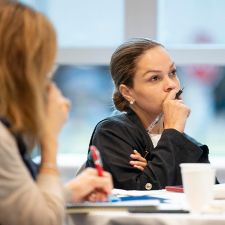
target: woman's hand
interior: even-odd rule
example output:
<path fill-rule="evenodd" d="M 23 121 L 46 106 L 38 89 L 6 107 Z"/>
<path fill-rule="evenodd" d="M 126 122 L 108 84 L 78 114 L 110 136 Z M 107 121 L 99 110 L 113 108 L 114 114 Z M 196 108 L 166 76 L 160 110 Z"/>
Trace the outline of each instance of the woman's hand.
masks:
<path fill-rule="evenodd" d="M 143 171 L 147 164 L 147 160 L 143 157 L 142 157 L 138 151 L 134 150 L 133 152 L 134 153 L 129 156 L 134 160 L 132 160 L 129 162 L 133 167 L 138 169 L 142 171 Z"/>
<path fill-rule="evenodd" d="M 71 199 L 75 202 L 81 202 L 86 200 L 93 201 L 106 201 L 108 197 L 108 194 L 110 194 L 113 187 L 112 179 L 111 174 L 107 173 L 109 172 L 104 172 L 102 177 L 98 176 L 98 173 L 96 169 L 92 168 L 88 168 L 84 170 L 84 171 L 71 181 L 67 183 L 66 187 L 73 193 L 73 199 Z"/>
<path fill-rule="evenodd" d="M 164 125 L 164 129 L 167 129 L 172 128 L 177 130 L 182 133 L 184 132 L 186 121 L 190 113 L 190 110 L 184 103 L 181 99 L 175 99 L 176 93 L 177 91 L 175 90 L 171 90 L 166 99 L 164 100 L 163 105 Z"/>
<path fill-rule="evenodd" d="M 48 89 L 47 94 L 46 116 L 45 125 L 45 135 L 50 136 L 57 138 L 60 131 L 66 120 L 67 119 L 70 108 L 70 104 L 69 100 L 64 97 L 61 92 L 55 84 L 51 82 L 50 84 L 49 82 L 47 89 Z"/>
<path fill-rule="evenodd" d="M 68 113 L 70 108 L 70 104 L 68 100 L 62 96 L 61 92 L 60 91 L 56 86 L 55 84 L 51 83 L 48 84 L 47 96 L 46 109 L 45 107 L 46 113 L 46 119 L 45 117 L 43 132 L 39 141 L 40 141 L 41 149 L 41 168 L 43 164 L 44 165 L 51 164 L 51 167 L 56 167 L 56 158 L 57 148 L 58 136 L 60 131 L 68 116 Z"/>

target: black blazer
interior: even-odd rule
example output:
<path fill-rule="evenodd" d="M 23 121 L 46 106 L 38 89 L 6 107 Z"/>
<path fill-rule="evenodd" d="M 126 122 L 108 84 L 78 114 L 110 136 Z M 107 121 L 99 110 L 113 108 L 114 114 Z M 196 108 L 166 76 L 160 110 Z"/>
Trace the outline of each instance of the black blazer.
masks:
<path fill-rule="evenodd" d="M 104 119 L 98 123 L 94 130 L 90 141 L 90 145 L 95 145 L 99 150 L 102 158 L 104 169 L 112 174 L 115 188 L 119 188 L 129 190 L 138 190 L 161 189 L 168 185 L 182 185 L 181 174 L 179 164 L 187 162 L 191 163 L 196 162 L 208 163 L 208 146 L 199 144 L 188 136 L 173 129 L 165 129 L 162 134 L 157 146 L 154 148 L 150 138 L 138 117 L 132 110 L 127 113 L 123 113 Z M 130 155 L 135 148 L 143 157 L 146 151 L 150 152 L 147 157 L 148 163 L 143 172 L 129 165 Z M 92 159 L 89 153 L 86 165 L 86 167 L 94 167 Z"/>

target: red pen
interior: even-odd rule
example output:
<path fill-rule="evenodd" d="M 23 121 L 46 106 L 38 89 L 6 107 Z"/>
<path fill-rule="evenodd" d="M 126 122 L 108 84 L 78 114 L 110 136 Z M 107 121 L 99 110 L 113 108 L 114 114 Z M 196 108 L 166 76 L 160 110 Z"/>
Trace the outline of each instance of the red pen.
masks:
<path fill-rule="evenodd" d="M 90 147 L 91 154 L 95 165 L 95 167 L 98 173 L 98 176 L 102 177 L 103 176 L 103 172 L 104 172 L 102 163 L 100 153 L 98 149 L 97 150 L 96 146 L 93 145 L 91 146 Z M 105 197 L 107 201 L 107 199 L 108 193 L 104 190 L 97 188 L 96 191 L 103 194 Z"/>
<path fill-rule="evenodd" d="M 103 176 L 103 167 L 99 151 L 96 147 L 97 146 L 92 145 L 91 147 L 90 145 L 90 149 L 93 160 L 96 168 L 98 172 L 98 176 Z"/>

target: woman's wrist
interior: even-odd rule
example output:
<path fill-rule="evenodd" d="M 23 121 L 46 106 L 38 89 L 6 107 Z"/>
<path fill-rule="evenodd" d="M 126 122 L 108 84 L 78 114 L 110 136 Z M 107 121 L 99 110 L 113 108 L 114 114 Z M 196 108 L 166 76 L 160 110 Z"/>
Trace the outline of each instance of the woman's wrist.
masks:
<path fill-rule="evenodd" d="M 53 135 L 43 135 L 40 141 L 41 148 L 56 148 L 57 150 L 58 140 L 57 136 Z"/>
<path fill-rule="evenodd" d="M 54 138 L 47 138 L 47 136 L 40 141 L 41 155 L 41 161 L 39 169 L 40 174 L 41 173 L 48 173 L 57 175 L 59 174 L 57 166 L 57 140 Z"/>
<path fill-rule="evenodd" d="M 47 138 L 45 139 L 40 141 L 41 157 L 42 161 L 45 162 L 56 162 L 57 151 L 58 147 L 58 143 L 56 139 Z"/>
<path fill-rule="evenodd" d="M 59 172 L 56 162 L 41 162 L 39 169 L 39 173 L 44 174 L 59 175 Z"/>

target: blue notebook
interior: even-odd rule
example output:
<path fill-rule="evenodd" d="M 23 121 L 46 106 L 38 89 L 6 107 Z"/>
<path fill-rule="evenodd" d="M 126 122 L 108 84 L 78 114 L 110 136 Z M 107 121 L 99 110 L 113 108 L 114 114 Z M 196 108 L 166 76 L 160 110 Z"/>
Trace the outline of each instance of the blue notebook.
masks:
<path fill-rule="evenodd" d="M 156 200 L 160 202 L 161 203 L 163 203 L 169 199 L 164 198 L 151 196 L 147 195 L 141 195 L 139 196 L 121 196 L 123 197 L 111 196 L 109 197 L 109 201 L 112 202 L 128 201 L 135 201 L 142 200 L 140 201 L 147 200 Z"/>

